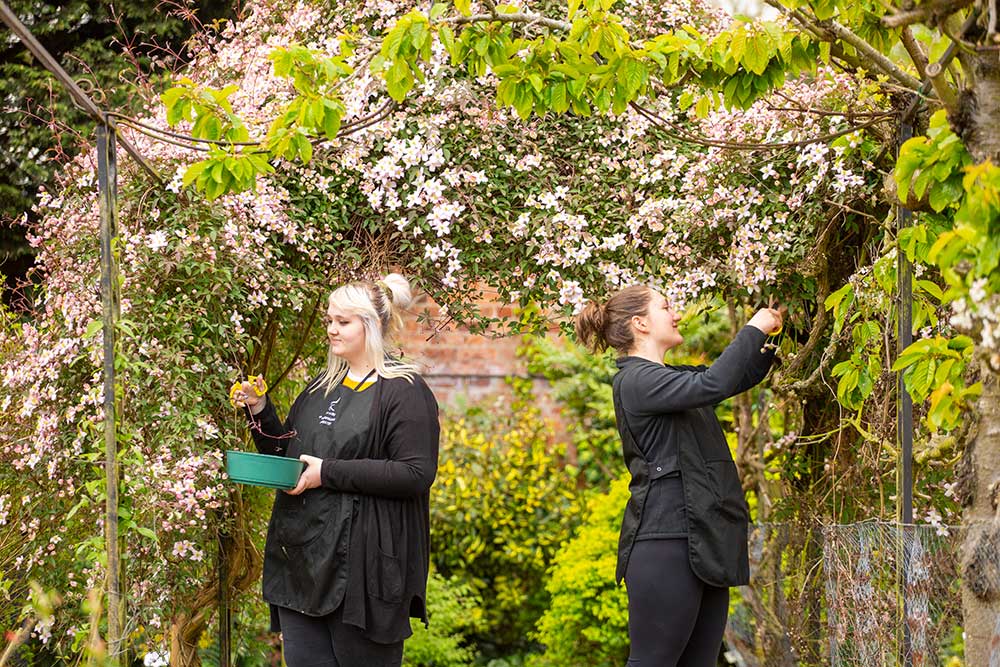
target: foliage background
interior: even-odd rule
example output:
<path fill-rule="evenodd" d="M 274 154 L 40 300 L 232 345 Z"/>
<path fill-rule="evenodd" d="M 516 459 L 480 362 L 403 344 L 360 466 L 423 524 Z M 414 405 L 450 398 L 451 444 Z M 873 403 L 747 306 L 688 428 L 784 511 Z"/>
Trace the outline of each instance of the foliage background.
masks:
<path fill-rule="evenodd" d="M 127 3 L 127 11 L 100 0 L 72 0 L 56 3 L 31 0 L 13 0 L 6 4 L 68 73 L 105 108 L 138 111 L 147 103 L 146 90 L 184 61 L 183 44 L 196 30 L 217 20 L 234 16 L 235 2 L 157 2 L 142 0 Z M 51 189 L 61 164 L 93 139 L 94 122 L 72 103 L 55 78 L 36 62 L 21 42 L 12 36 L 0 48 L 0 92 L 4 112 L 0 117 L 0 139 L 6 149 L 0 155 L 0 273 L 7 278 L 3 299 L 7 302 L 15 295 L 10 291 L 24 277 L 35 253 L 24 237 L 24 227 L 9 224 L 31 213 L 40 186 Z"/>

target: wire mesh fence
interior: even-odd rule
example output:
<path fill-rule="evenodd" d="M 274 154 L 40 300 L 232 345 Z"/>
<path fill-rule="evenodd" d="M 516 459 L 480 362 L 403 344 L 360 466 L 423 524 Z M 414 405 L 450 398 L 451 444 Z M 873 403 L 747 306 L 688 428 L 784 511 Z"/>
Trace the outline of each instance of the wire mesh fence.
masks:
<path fill-rule="evenodd" d="M 962 667 L 962 626 L 959 563 L 960 529 L 938 526 L 917 526 L 878 522 L 808 528 L 788 525 L 755 526 L 751 534 L 752 584 L 735 592 L 727 635 L 728 659 L 741 667 Z"/>

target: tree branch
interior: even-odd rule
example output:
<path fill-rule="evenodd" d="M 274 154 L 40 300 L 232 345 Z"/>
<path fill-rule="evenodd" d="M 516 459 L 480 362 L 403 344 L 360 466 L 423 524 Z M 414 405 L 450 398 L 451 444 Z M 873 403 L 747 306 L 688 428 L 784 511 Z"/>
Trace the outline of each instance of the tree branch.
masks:
<path fill-rule="evenodd" d="M 914 91 L 920 88 L 922 82 L 901 69 L 867 42 L 845 26 L 831 19 L 819 22 L 819 26 L 856 49 L 861 56 L 881 71 L 892 78 L 898 83 Z"/>
<path fill-rule="evenodd" d="M 945 70 L 940 63 L 936 62 L 926 67 L 926 79 L 930 80 L 936 94 L 950 116 L 957 111 L 959 105 L 957 96 L 955 91 L 946 79 L 944 74 Z"/>
<path fill-rule="evenodd" d="M 839 131 L 800 141 L 786 142 L 736 142 L 719 140 L 693 135 L 654 111 L 635 102 L 628 104 L 667 135 L 679 141 L 709 147 L 714 147 L 732 150 L 746 150 L 750 151 L 771 150 L 780 150 L 805 146 L 817 143 L 824 143 L 841 136 L 868 128 L 891 117 L 892 113 L 876 116 L 862 124 L 854 125 Z"/>
<path fill-rule="evenodd" d="M 569 22 L 549 18 L 542 15 L 521 13 L 493 13 L 491 14 L 479 14 L 468 16 L 463 16 L 446 19 L 444 21 L 458 25 L 483 22 L 520 23 L 544 26 L 554 30 L 569 31 L 572 26 Z"/>
<path fill-rule="evenodd" d="M 943 18 L 973 4 L 973 0 L 932 0 L 917 7 L 882 17 L 881 21 L 884 26 L 891 28 L 903 27 L 916 23 L 937 23 Z"/>
<path fill-rule="evenodd" d="M 928 60 L 922 49 L 915 39 L 909 26 L 904 26 L 901 32 L 900 37 L 902 43 L 915 66 L 921 78 L 926 80 L 927 76 L 927 70 Z"/>

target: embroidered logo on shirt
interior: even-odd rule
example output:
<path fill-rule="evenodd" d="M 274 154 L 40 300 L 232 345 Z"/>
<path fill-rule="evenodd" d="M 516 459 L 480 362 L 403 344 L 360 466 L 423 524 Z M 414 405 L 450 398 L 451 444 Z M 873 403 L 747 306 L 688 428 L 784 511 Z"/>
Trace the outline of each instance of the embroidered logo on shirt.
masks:
<path fill-rule="evenodd" d="M 333 401 L 331 401 L 325 413 L 319 417 L 319 421 L 322 425 L 327 426 L 333 424 L 336 420 L 337 417 L 336 406 L 340 401 L 342 397 L 340 397 Z"/>

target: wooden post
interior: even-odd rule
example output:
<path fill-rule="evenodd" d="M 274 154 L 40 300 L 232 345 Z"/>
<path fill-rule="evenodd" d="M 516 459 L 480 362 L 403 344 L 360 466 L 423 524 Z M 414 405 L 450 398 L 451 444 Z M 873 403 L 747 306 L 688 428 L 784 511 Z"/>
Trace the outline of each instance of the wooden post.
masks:
<path fill-rule="evenodd" d="M 218 540 L 218 571 L 219 637 L 219 667 L 231 667 L 231 616 L 229 594 L 229 551 L 232 545 L 232 539 L 227 533 L 220 533 Z"/>

